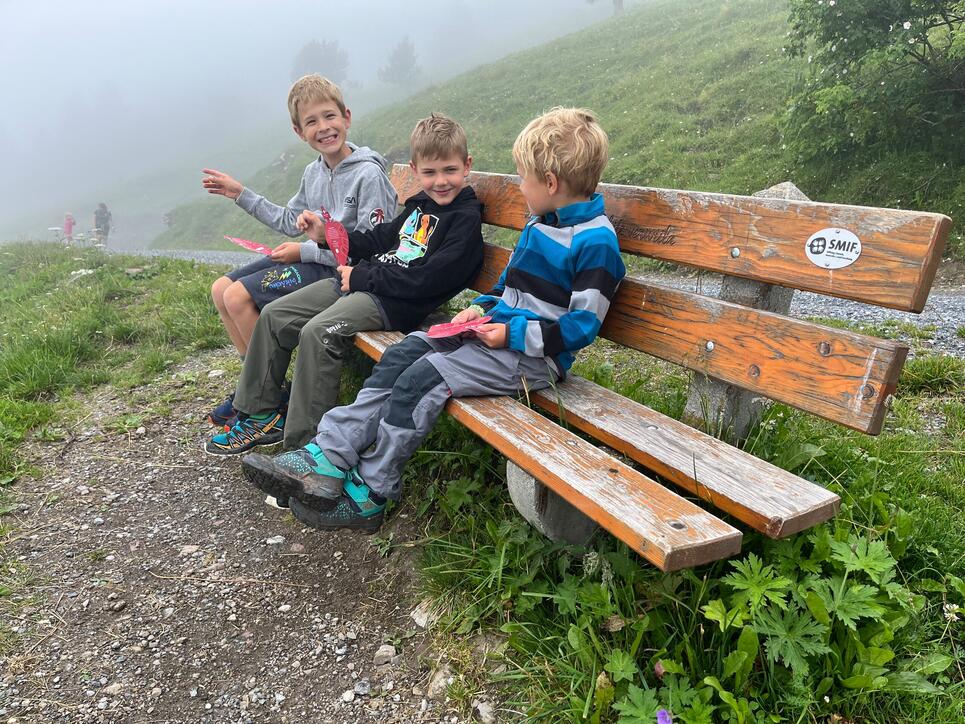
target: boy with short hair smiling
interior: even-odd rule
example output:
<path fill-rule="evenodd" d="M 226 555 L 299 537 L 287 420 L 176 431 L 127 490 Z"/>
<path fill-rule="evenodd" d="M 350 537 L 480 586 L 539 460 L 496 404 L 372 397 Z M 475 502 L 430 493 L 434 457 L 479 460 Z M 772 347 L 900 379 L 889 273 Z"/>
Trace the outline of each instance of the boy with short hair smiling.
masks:
<path fill-rule="evenodd" d="M 352 405 L 331 409 L 321 420 L 315 440 L 304 448 L 272 458 L 251 454 L 242 461 L 245 474 L 259 488 L 275 496 L 291 496 L 290 509 L 301 522 L 324 531 L 346 528 L 374 531 L 382 525 L 386 499 L 400 499 L 403 466 L 424 439 L 450 397 L 509 394 L 544 388 L 563 378 L 578 350 L 593 342 L 625 271 L 614 230 L 604 213 L 603 198 L 594 191 L 607 161 L 608 139 L 590 110 L 557 108 L 532 121 L 517 138 L 512 151 L 522 180 L 519 188 L 533 213 L 494 289 L 452 318 L 455 323 L 491 316 L 491 322 L 475 328 L 475 337 L 431 338 L 417 331 L 387 350 Z"/>
<path fill-rule="evenodd" d="M 204 447 L 208 453 L 231 456 L 284 439 L 287 448 L 298 448 L 311 440 L 320 417 L 336 403 L 342 359 L 356 332 L 382 329 L 409 330 L 417 327 L 427 314 L 459 293 L 475 278 L 482 264 L 481 204 L 466 183 L 472 163 L 463 129 L 455 121 L 435 113 L 419 122 L 411 134 L 411 165 L 423 190 L 407 200 L 401 215 L 368 231 L 349 233 L 349 255 L 356 263 L 337 267 L 340 278 L 323 280 L 267 305 L 256 325 L 233 404 L 243 416 L 228 432 L 213 436 Z M 325 238 L 324 223 L 313 213 L 305 210 L 297 220 L 310 238 L 322 242 Z M 294 348 L 298 347 L 287 418 L 281 413 L 282 389 Z"/>
<path fill-rule="evenodd" d="M 204 169 L 203 187 L 210 193 L 233 199 L 237 205 L 273 230 L 294 237 L 303 233 L 296 222 L 304 210 L 318 210 L 321 205 L 349 230 L 369 230 L 395 213 L 397 201 L 396 193 L 386 174 L 387 161 L 373 150 L 347 142 L 351 114 L 337 85 L 320 75 L 312 74 L 298 79 L 289 90 L 288 107 L 294 133 L 320 155 L 305 168 L 297 194 L 284 207 L 274 204 L 226 174 L 212 169 Z M 227 332 L 242 358 L 246 355 L 251 336 L 261 310 L 270 302 L 322 279 L 334 276 L 335 260 L 331 253 L 311 240 L 300 243 L 284 241 L 270 255 L 219 277 L 212 286 L 212 297 Z M 232 395 L 208 414 L 209 421 L 218 426 L 229 422 L 234 414 Z"/>

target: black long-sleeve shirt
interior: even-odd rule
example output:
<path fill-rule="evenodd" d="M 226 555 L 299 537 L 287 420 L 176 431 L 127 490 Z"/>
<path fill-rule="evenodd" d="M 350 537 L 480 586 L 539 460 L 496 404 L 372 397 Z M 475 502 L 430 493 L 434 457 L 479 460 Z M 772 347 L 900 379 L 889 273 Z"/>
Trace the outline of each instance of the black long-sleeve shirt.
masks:
<path fill-rule="evenodd" d="M 349 232 L 349 254 L 356 262 L 350 277 L 350 290 L 367 292 L 376 297 L 392 329 L 407 331 L 415 327 L 432 311 L 467 287 L 479 273 L 483 259 L 483 242 L 481 230 L 482 205 L 471 187 L 465 187 L 448 205 L 438 205 L 423 191 L 406 200 L 403 211 L 392 221 L 378 225 L 369 231 Z"/>

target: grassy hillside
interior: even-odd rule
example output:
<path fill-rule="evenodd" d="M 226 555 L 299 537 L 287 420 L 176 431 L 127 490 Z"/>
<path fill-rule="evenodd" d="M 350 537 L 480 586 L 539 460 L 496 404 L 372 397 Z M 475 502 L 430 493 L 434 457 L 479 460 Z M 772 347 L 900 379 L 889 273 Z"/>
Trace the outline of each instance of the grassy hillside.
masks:
<path fill-rule="evenodd" d="M 785 5 L 765 0 L 720 3 L 707 0 L 656 0 L 642 8 L 544 46 L 507 57 L 368 116 L 354 126 L 351 137 L 396 160 L 406 160 L 408 132 L 416 120 L 434 110 L 451 114 L 466 126 L 477 170 L 513 172 L 510 149 L 514 138 L 528 119 L 554 105 L 582 105 L 596 110 L 610 135 L 612 158 L 604 179 L 613 182 L 747 194 L 784 180 L 792 180 L 814 200 L 928 209 L 962 217 L 965 203 L 965 170 L 942 167 L 932 159 L 904 156 L 825 159 L 813 166 L 801 165 L 783 146 L 779 125 L 788 93 L 804 71 L 803 61 L 786 59 L 781 46 L 788 25 Z M 229 230 L 272 241 L 262 227 L 222 200 L 204 200 L 175 210 L 172 229 L 157 242 L 165 246 L 211 244 Z M 278 163 L 247 180 L 250 186 L 283 203 L 293 192 L 308 154 L 305 149 L 292 150 L 290 163 Z M 962 257 L 960 232 L 952 242 Z"/>

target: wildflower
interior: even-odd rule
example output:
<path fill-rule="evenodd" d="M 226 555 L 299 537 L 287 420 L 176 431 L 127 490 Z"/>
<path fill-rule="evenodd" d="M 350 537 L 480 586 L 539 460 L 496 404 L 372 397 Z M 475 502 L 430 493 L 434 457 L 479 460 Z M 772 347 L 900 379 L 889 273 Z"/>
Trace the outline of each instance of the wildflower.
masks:
<path fill-rule="evenodd" d="M 910 30 L 911 28 L 911 22 L 906 20 L 903 24 L 903 28 L 906 30 Z"/>
<path fill-rule="evenodd" d="M 954 622 L 959 620 L 958 612 L 960 611 L 960 607 L 958 604 L 950 603 L 943 604 L 943 610 L 945 619 L 950 622 Z"/>
<path fill-rule="evenodd" d="M 666 672 L 661 660 L 658 660 L 654 666 L 654 672 L 658 679 L 662 680 Z"/>
<path fill-rule="evenodd" d="M 827 695 L 826 694 L 823 698 L 824 702 L 826 703 L 830 703 L 830 697 Z"/>
<path fill-rule="evenodd" d="M 665 709 L 661 709 L 657 711 L 657 724 L 672 724 L 672 718 L 669 712 Z"/>
<path fill-rule="evenodd" d="M 599 567 L 600 561 L 599 555 L 594 551 L 590 551 L 584 555 L 582 562 L 583 572 L 584 570 L 584 576 L 591 576 L 595 574 Z"/>

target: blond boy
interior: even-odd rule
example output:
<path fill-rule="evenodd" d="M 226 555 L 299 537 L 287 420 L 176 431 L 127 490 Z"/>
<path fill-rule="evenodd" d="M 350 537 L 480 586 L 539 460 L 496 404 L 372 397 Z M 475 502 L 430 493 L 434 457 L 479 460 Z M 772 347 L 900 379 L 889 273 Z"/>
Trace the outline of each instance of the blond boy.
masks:
<path fill-rule="evenodd" d="M 294 133 L 320 155 L 305 168 L 298 192 L 285 206 L 276 205 L 226 174 L 213 169 L 204 169 L 203 188 L 210 193 L 225 196 L 274 231 L 295 237 L 304 233 L 297 223 L 298 216 L 305 210 L 317 211 L 321 205 L 349 230 L 369 230 L 395 214 L 397 196 L 386 174 L 387 160 L 367 147 L 359 147 L 347 141 L 352 116 L 337 85 L 318 74 L 303 76 L 292 85 L 288 98 L 288 107 Z M 302 242 L 286 242 L 276 247 L 270 255 L 220 277 L 211 287 L 212 298 L 228 334 L 242 358 L 246 355 L 252 333 L 261 311 L 268 303 L 322 279 L 334 276 L 334 257 L 313 240 Z M 232 394 L 207 416 L 215 426 L 233 422 L 234 411 Z"/>
<path fill-rule="evenodd" d="M 400 499 L 403 466 L 425 438 L 450 396 L 511 395 L 543 388 L 562 379 L 579 349 L 593 342 L 625 271 L 613 226 L 604 214 L 603 196 L 594 192 L 607 160 L 607 137 L 589 110 L 557 108 L 532 121 L 517 138 L 513 151 L 521 181 L 520 189 L 533 214 L 495 287 L 453 318 L 454 323 L 491 315 L 491 322 L 478 328 L 474 337 L 431 338 L 417 331 L 387 350 L 352 405 L 332 409 L 322 418 L 314 441 L 302 449 L 273 458 L 250 454 L 242 462 L 247 477 L 258 487 L 274 495 L 290 496 L 292 513 L 303 523 L 325 531 L 346 528 L 376 531 L 382 524 L 386 499 Z"/>

